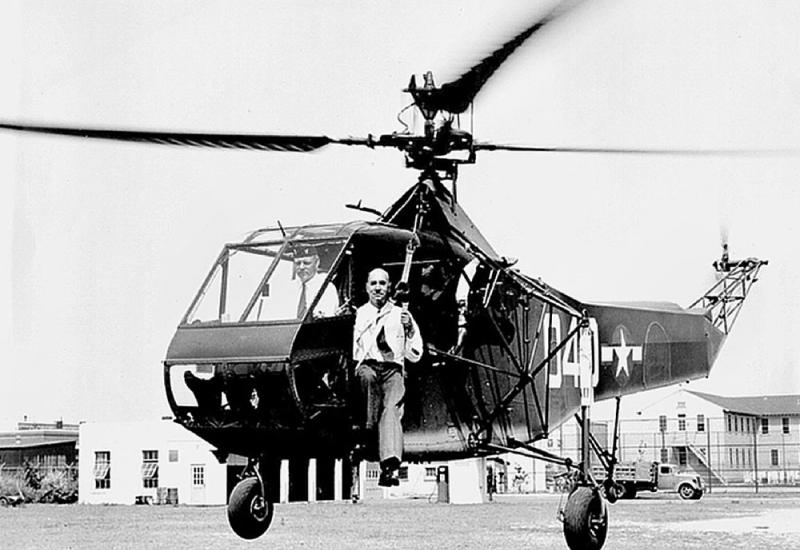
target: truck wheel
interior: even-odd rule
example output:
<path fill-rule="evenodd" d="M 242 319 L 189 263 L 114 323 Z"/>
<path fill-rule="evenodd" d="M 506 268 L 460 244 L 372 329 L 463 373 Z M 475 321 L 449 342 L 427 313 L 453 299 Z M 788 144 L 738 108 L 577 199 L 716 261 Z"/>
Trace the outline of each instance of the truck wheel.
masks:
<path fill-rule="evenodd" d="M 235 487 L 231 494 L 228 505 L 227 512 L 229 523 L 233 531 L 239 536 L 245 539 L 254 539 L 262 535 L 269 528 L 273 515 L 273 504 L 267 501 L 263 495 L 258 479 L 253 476 L 242 480 Z"/>
<path fill-rule="evenodd" d="M 637 495 L 637 491 L 635 486 L 631 484 L 626 483 L 622 484 L 624 491 L 620 496 L 620 498 L 625 499 L 635 499 L 636 495 Z"/>
<path fill-rule="evenodd" d="M 565 538 L 570 550 L 599 550 L 603 545 L 606 539 L 608 524 L 608 510 L 605 502 L 598 491 L 586 486 L 579 486 L 569 496 L 565 507 L 563 517 Z"/>
<path fill-rule="evenodd" d="M 693 499 L 696 491 L 694 487 L 687 483 L 685 483 L 680 485 L 678 489 L 678 493 L 681 498 L 685 500 Z"/>
<path fill-rule="evenodd" d="M 9 502 L 7 498 L 5 497 L 0 497 L 0 507 L 7 507 L 9 504 Z"/>
<path fill-rule="evenodd" d="M 608 502 L 612 504 L 616 502 L 623 495 L 625 491 L 624 487 L 620 484 L 613 482 L 608 482 L 603 484 L 604 489 L 606 498 Z"/>

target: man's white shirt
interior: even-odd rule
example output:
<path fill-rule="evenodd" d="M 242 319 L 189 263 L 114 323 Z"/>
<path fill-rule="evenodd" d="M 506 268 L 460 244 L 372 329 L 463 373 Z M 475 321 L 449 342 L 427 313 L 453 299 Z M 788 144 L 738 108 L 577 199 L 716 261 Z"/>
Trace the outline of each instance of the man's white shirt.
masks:
<path fill-rule="evenodd" d="M 357 309 L 354 331 L 354 343 L 353 356 L 358 365 L 368 359 L 379 361 L 388 361 L 403 365 L 405 359 L 413 363 L 420 360 L 423 350 L 423 344 L 419 329 L 412 316 L 413 335 L 407 338 L 401 320 L 402 308 L 388 301 L 380 310 L 368 302 Z M 378 338 L 382 328 L 384 332 L 385 342 L 390 352 L 386 353 L 381 350 L 378 343 Z"/>
<path fill-rule="evenodd" d="M 286 294 L 272 297 L 263 297 L 257 307 L 256 320 L 267 320 L 292 319 L 297 317 L 298 307 L 303 290 L 303 283 L 298 277 L 285 286 L 283 292 Z M 332 283 L 326 286 L 322 295 L 313 309 L 313 317 L 330 317 L 335 315 L 340 305 L 336 286 Z M 319 273 L 306 282 L 306 309 L 309 307 L 325 282 L 326 273 Z"/>
<path fill-rule="evenodd" d="M 313 317 L 329 317 L 334 315 L 339 306 L 339 300 L 334 284 L 328 284 L 321 297 L 313 309 Z M 306 307 L 310 306 L 312 301 L 319 292 L 325 280 L 325 273 L 319 273 L 306 282 Z M 297 302 L 299 302 L 302 292 L 303 284 L 298 277 L 297 294 Z"/>

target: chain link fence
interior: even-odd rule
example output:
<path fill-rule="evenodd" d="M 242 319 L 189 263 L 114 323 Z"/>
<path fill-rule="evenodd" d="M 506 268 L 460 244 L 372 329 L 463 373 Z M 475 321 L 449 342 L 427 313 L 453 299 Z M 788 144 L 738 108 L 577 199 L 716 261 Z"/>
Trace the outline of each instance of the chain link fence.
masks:
<path fill-rule="evenodd" d="M 725 487 L 751 487 L 755 492 L 761 488 L 775 487 L 800 489 L 800 426 L 794 418 L 777 416 L 767 418 L 727 415 L 723 417 L 704 417 L 700 415 L 690 418 L 680 416 L 669 418 L 663 417 L 621 420 L 617 456 L 620 461 L 656 461 L 678 465 L 681 470 L 698 473 L 710 489 Z M 553 432 L 547 442 L 548 450 L 578 461 L 580 456 L 580 430 L 571 422 Z M 612 444 L 613 422 L 594 422 L 592 430 L 602 446 L 610 451 Z M 563 472 L 563 468 L 547 466 L 548 482 Z"/>

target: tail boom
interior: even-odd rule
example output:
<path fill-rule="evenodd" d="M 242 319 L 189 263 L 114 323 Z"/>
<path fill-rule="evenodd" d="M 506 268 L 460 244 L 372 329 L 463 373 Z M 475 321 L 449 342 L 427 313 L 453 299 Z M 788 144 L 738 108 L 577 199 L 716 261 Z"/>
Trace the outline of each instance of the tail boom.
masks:
<path fill-rule="evenodd" d="M 595 399 L 600 400 L 678 383 L 707 376 L 725 337 L 724 333 L 714 326 L 702 310 L 686 310 L 674 304 L 660 303 L 609 303 L 605 304 L 586 304 L 589 315 L 597 319 L 600 345 L 598 382 L 595 391 Z"/>
<path fill-rule="evenodd" d="M 713 264 L 719 275 L 717 282 L 687 309 L 671 303 L 621 303 L 587 304 L 588 314 L 597 319 L 599 335 L 599 373 L 595 396 L 599 400 L 700 378 L 707 377 L 727 336 L 730 332 L 753 285 L 758 279 L 758 272 L 769 262 L 754 258 L 738 261 L 729 261 L 726 251 L 721 260 Z"/>

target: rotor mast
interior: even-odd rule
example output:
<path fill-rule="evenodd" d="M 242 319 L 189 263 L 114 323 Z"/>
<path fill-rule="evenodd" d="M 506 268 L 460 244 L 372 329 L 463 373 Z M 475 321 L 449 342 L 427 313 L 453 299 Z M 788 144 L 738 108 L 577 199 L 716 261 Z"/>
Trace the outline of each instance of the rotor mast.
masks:
<path fill-rule="evenodd" d="M 445 106 L 443 88 L 436 87 L 432 72 L 428 70 L 423 76 L 423 86 L 417 86 L 416 74 L 411 76 L 408 87 L 402 90 L 412 96 L 414 105 L 424 119 L 423 135 L 419 136 L 392 134 L 390 138 L 401 141 L 406 140 L 401 147 L 406 156 L 406 167 L 421 170 L 420 180 L 433 179 L 440 181 L 452 181 L 452 195 L 456 195 L 455 187 L 459 164 L 471 164 L 475 162 L 475 153 L 472 136 L 469 132 L 459 128 L 457 122 L 457 113 L 450 112 Z"/>

